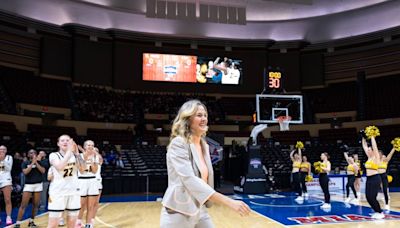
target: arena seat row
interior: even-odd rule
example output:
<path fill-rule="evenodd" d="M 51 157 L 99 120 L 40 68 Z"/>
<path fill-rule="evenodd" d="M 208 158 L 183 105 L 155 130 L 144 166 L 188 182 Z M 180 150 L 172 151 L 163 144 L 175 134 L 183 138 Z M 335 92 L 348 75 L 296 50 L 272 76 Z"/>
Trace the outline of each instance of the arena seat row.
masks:
<path fill-rule="evenodd" d="M 181 104 L 188 99 L 195 98 L 202 100 L 208 108 L 211 123 L 225 121 L 227 115 L 242 115 L 251 116 L 255 110 L 255 97 L 222 97 L 218 99 L 213 96 L 207 96 L 203 94 L 180 94 L 145 92 L 123 91 L 90 85 L 72 85 L 70 81 L 57 80 L 35 76 L 32 72 L 0 66 L 0 95 L 3 95 L 0 101 L 2 105 L 1 112 L 6 113 L 15 113 L 15 103 L 25 103 L 58 107 L 71 108 L 73 118 L 78 120 L 110 122 L 137 122 L 143 120 L 145 113 L 169 114 L 171 120 L 176 113 Z M 371 119 L 388 118 L 400 116 L 400 106 L 396 105 L 400 100 L 400 96 L 397 96 L 397 88 L 400 83 L 400 77 L 395 75 L 365 80 L 365 104 L 367 108 L 365 112 L 365 119 Z M 302 90 L 307 99 L 312 113 L 326 113 L 346 111 L 355 111 L 357 106 L 356 82 L 332 83 L 327 88 Z M 385 88 L 384 90 L 376 88 Z"/>

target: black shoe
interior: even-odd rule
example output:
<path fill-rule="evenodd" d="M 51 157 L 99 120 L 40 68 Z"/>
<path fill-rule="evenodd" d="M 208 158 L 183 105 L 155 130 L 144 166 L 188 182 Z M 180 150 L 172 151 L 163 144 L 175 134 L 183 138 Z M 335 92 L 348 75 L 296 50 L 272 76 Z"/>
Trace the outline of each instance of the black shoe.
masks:
<path fill-rule="evenodd" d="M 15 223 L 14 228 L 20 228 L 20 224 L 16 224 Z"/>
<path fill-rule="evenodd" d="M 30 223 L 29 221 L 28 227 L 31 228 L 37 228 L 38 227 L 32 220 Z"/>

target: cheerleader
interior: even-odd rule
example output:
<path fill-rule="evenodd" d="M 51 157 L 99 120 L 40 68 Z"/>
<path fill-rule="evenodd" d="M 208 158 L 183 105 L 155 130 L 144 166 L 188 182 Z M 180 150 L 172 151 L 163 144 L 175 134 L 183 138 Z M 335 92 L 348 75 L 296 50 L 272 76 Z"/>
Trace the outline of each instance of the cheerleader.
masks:
<path fill-rule="evenodd" d="M 389 196 L 388 191 L 389 193 L 388 185 L 387 170 L 388 164 L 392 157 L 395 151 L 395 150 L 393 147 L 392 149 L 388 155 L 389 156 L 385 156 L 382 151 L 379 151 L 380 159 L 380 161 L 378 167 L 378 173 L 380 174 L 382 183 L 382 190 L 384 195 L 385 205 L 384 209 L 386 210 L 390 210 L 389 201 Z"/>
<path fill-rule="evenodd" d="M 306 183 L 306 177 L 307 175 L 311 175 L 311 165 L 306 156 L 302 156 L 302 162 L 300 166 L 300 170 L 301 184 L 302 192 L 306 198 L 308 195 Z"/>
<path fill-rule="evenodd" d="M 328 174 L 331 170 L 331 164 L 329 160 L 329 156 L 327 152 L 323 152 L 320 157 L 322 161 L 320 165 L 319 182 L 319 183 L 324 194 L 324 199 L 325 203 L 321 206 L 321 209 L 330 209 L 331 207 L 330 201 L 329 184 L 329 179 Z"/>
<path fill-rule="evenodd" d="M 358 171 L 355 175 L 355 179 L 354 186 L 357 193 L 357 195 L 361 197 L 361 179 L 363 172 L 361 165 L 361 163 L 359 159 L 358 154 L 353 154 L 353 157 L 355 164 L 359 167 Z"/>
<path fill-rule="evenodd" d="M 367 176 L 366 187 L 366 197 L 368 202 L 371 207 L 375 212 L 372 216 L 372 218 L 379 219 L 383 219 L 385 216 L 382 211 L 379 203 L 376 198 L 382 181 L 380 176 L 378 172 L 378 165 L 380 161 L 379 157 L 379 153 L 376 141 L 374 136 L 371 136 L 371 140 L 372 148 L 368 147 L 366 139 L 363 136 L 362 143 L 363 148 L 368 158 L 367 162 L 365 164 L 366 172 Z"/>
<path fill-rule="evenodd" d="M 299 201 L 303 201 L 304 199 L 302 196 L 302 191 L 300 181 L 300 169 L 302 160 L 301 159 L 302 155 L 301 154 L 301 149 L 298 149 L 298 153 L 295 153 L 296 150 L 294 150 L 290 153 L 290 157 L 293 163 L 292 166 L 292 176 L 293 186 L 295 191 L 298 195 L 298 197 L 294 200 Z"/>
<path fill-rule="evenodd" d="M 355 178 L 356 180 L 355 174 L 357 174 L 359 170 L 359 168 L 355 162 L 353 157 L 349 157 L 346 151 L 344 154 L 344 156 L 348 164 L 347 169 L 347 176 L 348 180 L 346 186 L 346 198 L 345 202 L 348 203 L 351 201 L 350 194 L 350 188 L 351 188 L 355 197 L 355 199 L 358 199 L 357 193 L 355 187 L 354 188 Z"/>

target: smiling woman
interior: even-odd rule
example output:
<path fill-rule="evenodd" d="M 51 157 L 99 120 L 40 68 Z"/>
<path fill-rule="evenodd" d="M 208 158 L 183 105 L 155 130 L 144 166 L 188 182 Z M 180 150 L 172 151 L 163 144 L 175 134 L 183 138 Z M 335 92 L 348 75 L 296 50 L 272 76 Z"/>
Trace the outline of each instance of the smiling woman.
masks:
<path fill-rule="evenodd" d="M 207 110 L 204 104 L 197 100 L 190 100 L 183 104 L 178 113 L 173 123 L 171 134 L 170 143 L 168 147 L 167 156 L 168 187 L 163 198 L 160 223 L 160 227 L 214 227 L 207 210 L 213 202 L 225 205 L 229 207 L 243 216 L 249 214 L 250 208 L 244 202 L 231 199 L 217 192 L 213 188 L 213 171 L 209 151 L 209 147 L 204 138 L 208 129 Z"/>

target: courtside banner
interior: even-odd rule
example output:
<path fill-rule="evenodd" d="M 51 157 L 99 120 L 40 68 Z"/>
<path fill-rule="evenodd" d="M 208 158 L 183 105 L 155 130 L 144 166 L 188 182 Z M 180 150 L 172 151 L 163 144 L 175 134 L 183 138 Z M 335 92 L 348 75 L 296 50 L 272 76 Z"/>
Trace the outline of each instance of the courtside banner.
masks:
<path fill-rule="evenodd" d="M 343 191 L 344 189 L 344 177 L 340 176 L 336 176 L 332 177 L 330 175 L 329 180 L 329 190 L 332 191 Z M 306 183 L 307 189 L 309 191 L 321 190 L 321 188 L 319 182 L 319 178 L 313 178 L 313 181 L 309 182 Z"/>

